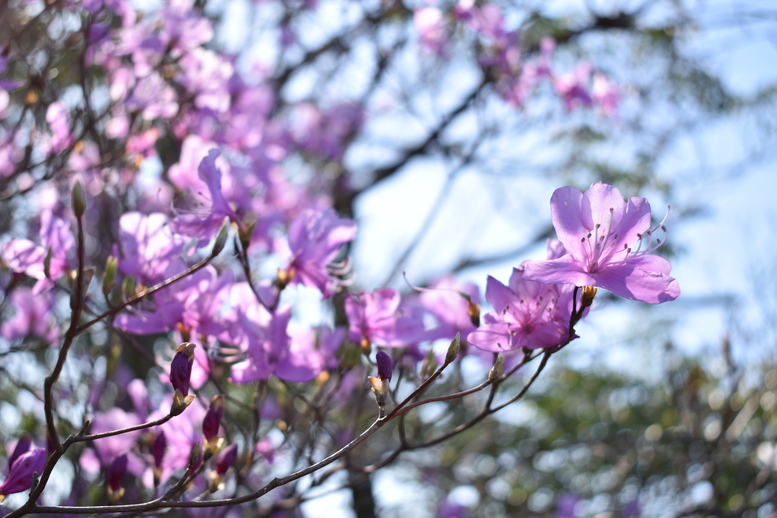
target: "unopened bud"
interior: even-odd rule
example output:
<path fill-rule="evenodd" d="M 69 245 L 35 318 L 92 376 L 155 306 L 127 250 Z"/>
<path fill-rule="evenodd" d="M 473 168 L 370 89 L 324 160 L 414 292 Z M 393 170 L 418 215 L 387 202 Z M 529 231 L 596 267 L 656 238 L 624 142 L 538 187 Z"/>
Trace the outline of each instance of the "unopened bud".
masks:
<path fill-rule="evenodd" d="M 497 380 L 501 375 L 503 371 L 504 363 L 504 359 L 500 352 L 497 357 L 493 365 L 488 374 L 488 381 L 493 382 Z"/>
<path fill-rule="evenodd" d="M 217 474 L 224 475 L 230 467 L 234 465 L 237 458 L 238 450 L 237 444 L 232 444 L 223 450 L 219 455 L 217 461 L 215 470 Z"/>
<path fill-rule="evenodd" d="M 194 357 L 195 344 L 188 342 L 184 342 L 179 346 L 171 363 L 170 378 L 173 387 L 184 396 L 188 396 L 192 368 Z"/>
<path fill-rule="evenodd" d="M 213 248 L 211 252 L 211 256 L 214 257 L 218 256 L 224 248 L 229 234 L 230 219 L 226 216 L 220 227 L 216 236 Z"/>
<path fill-rule="evenodd" d="M 112 255 L 107 258 L 102 280 L 102 288 L 104 296 L 108 298 L 111 291 L 114 287 L 118 264 L 118 259 Z"/>
<path fill-rule="evenodd" d="M 73 211 L 76 217 L 80 219 L 84 215 L 86 207 L 86 200 L 84 190 L 82 185 L 80 181 L 76 181 L 73 187 L 72 192 L 72 205 Z"/>
<path fill-rule="evenodd" d="M 200 443 L 198 442 L 194 444 L 194 445 L 190 453 L 188 464 L 188 468 L 192 471 L 196 470 L 199 466 L 202 460 L 201 450 Z"/>
<path fill-rule="evenodd" d="M 154 460 L 154 466 L 159 468 L 162 464 L 163 459 L 167 446 L 167 441 L 165 433 L 163 430 L 160 430 L 155 439 L 152 445 L 150 450 Z"/>
<path fill-rule="evenodd" d="M 135 280 L 132 276 L 128 276 L 123 278 L 122 285 L 122 292 L 124 300 L 128 300 L 135 296 Z"/>
<path fill-rule="evenodd" d="M 384 381 L 390 381 L 392 377 L 392 361 L 388 354 L 382 351 L 378 351 L 376 354 L 376 361 L 378 373 L 378 378 Z"/>
<path fill-rule="evenodd" d="M 114 459 L 108 470 L 106 477 L 108 488 L 107 487 L 109 501 L 114 502 L 118 501 L 124 494 L 123 479 L 127 469 L 128 458 L 126 454 L 122 454 Z"/>
<path fill-rule="evenodd" d="M 432 375 L 436 371 L 438 366 L 434 356 L 434 352 L 430 349 L 425 358 L 422 365 L 421 372 L 422 377 L 428 377 Z"/>
<path fill-rule="evenodd" d="M 205 449 L 204 456 L 206 460 L 219 451 L 223 447 L 224 439 L 218 436 L 224 409 L 224 395 L 217 395 L 212 399 L 208 410 L 203 420 L 202 427 L 203 433 L 205 440 Z"/>
<path fill-rule="evenodd" d="M 445 361 L 446 365 L 451 363 L 455 360 L 458 355 L 460 348 L 460 332 L 458 332 L 450 344 L 446 354 Z"/>

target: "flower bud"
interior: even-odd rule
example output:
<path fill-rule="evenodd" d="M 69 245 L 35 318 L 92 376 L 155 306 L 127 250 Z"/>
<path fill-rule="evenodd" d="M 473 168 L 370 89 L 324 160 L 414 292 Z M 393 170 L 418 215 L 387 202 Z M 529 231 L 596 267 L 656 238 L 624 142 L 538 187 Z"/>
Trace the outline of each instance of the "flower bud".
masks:
<path fill-rule="evenodd" d="M 221 253 L 225 246 L 229 233 L 230 221 L 228 217 L 225 217 L 220 227 L 216 236 L 213 248 L 211 252 L 211 256 L 215 257 Z"/>
<path fill-rule="evenodd" d="M 390 381 L 392 376 L 392 363 L 391 359 L 388 354 L 382 351 L 378 351 L 376 355 L 376 359 L 378 374 L 379 379 L 385 381 Z"/>
<path fill-rule="evenodd" d="M 460 332 L 458 332 L 450 344 L 446 354 L 445 361 L 446 365 L 451 363 L 455 360 L 458 355 L 460 348 Z"/>
<path fill-rule="evenodd" d="M 195 344 L 188 342 L 184 342 L 179 346 L 171 363 L 170 378 L 173 387 L 184 396 L 188 395 L 194 355 Z"/>
<path fill-rule="evenodd" d="M 158 485 L 161 478 L 162 470 L 162 463 L 167 446 L 167 440 L 164 431 L 160 430 L 151 446 L 150 451 L 155 463 L 152 468 L 155 485 Z"/>
<path fill-rule="evenodd" d="M 421 376 L 425 378 L 430 376 L 434 374 L 438 367 L 437 361 L 436 361 L 433 350 L 430 349 L 426 355 L 422 364 L 421 371 Z"/>
<path fill-rule="evenodd" d="M 204 437 L 209 440 L 217 436 L 219 430 L 224 409 L 224 395 L 217 395 L 212 398 L 209 408 L 203 420 L 202 428 Z"/>
<path fill-rule="evenodd" d="M 224 395 L 217 395 L 212 400 L 203 420 L 202 426 L 203 434 L 205 438 L 205 451 L 204 456 L 206 460 L 223 448 L 224 440 L 218 436 L 224 409 Z"/>
<path fill-rule="evenodd" d="M 8 465 L 7 465 L 9 473 L 11 468 L 16 460 L 30 449 L 31 445 L 31 440 L 29 434 L 25 433 L 20 437 L 11 455 L 8 459 Z"/>
<path fill-rule="evenodd" d="M 188 468 L 192 471 L 196 470 L 200 465 L 202 461 L 201 449 L 199 441 L 194 445 L 190 453 L 188 464 Z"/>
<path fill-rule="evenodd" d="M 115 502 L 121 498 L 124 494 L 124 489 L 122 486 L 124 476 L 126 473 L 128 460 L 126 454 L 122 454 L 114 459 L 106 474 L 108 498 L 110 502 Z"/>
<path fill-rule="evenodd" d="M 504 364 L 504 359 L 500 352 L 497 357 L 493 365 L 488 374 L 488 381 L 493 382 L 497 380 L 501 375 L 503 370 Z"/>
<path fill-rule="evenodd" d="M 233 466 L 237 458 L 238 449 L 237 444 L 232 444 L 223 450 L 219 455 L 217 461 L 215 470 L 218 475 L 224 475 L 229 468 Z"/>
<path fill-rule="evenodd" d="M 107 299 L 111 290 L 113 289 L 118 265 L 118 259 L 112 255 L 107 258 L 102 280 L 102 290 L 104 295 Z"/>
<path fill-rule="evenodd" d="M 72 192 L 72 205 L 73 211 L 76 217 L 80 219 L 84 215 L 86 206 L 86 202 L 84 190 L 82 185 L 80 181 L 76 181 L 73 187 Z"/>
<path fill-rule="evenodd" d="M 10 467 L 9 475 L 0 487 L 0 503 L 4 499 L 5 495 L 22 492 L 30 488 L 33 481 L 33 477 L 42 473 L 45 467 L 47 456 L 46 450 L 42 448 L 36 448 L 18 456 Z"/>

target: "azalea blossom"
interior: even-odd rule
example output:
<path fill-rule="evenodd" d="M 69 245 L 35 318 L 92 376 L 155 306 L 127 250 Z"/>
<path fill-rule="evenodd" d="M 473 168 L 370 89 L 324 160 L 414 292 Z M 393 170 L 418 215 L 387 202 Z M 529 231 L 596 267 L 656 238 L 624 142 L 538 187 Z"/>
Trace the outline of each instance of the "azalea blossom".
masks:
<path fill-rule="evenodd" d="M 514 269 L 507 286 L 489 275 L 487 282 L 486 299 L 496 311 L 484 315 L 483 324 L 467 336 L 467 341 L 480 349 L 492 352 L 501 352 L 525 348 L 555 347 L 568 341 L 569 318 L 571 313 L 571 288 L 559 285 L 527 280 L 523 269 Z"/>
<path fill-rule="evenodd" d="M 333 295 L 339 287 L 339 282 L 332 274 L 340 273 L 336 266 L 332 264 L 344 244 L 354 239 L 356 232 L 356 225 L 351 219 L 339 218 L 333 209 L 320 210 L 310 209 L 296 217 L 290 226 L 288 239 L 291 258 L 285 272 L 291 282 L 318 288 L 326 298 Z M 339 269 L 347 274 L 347 263 Z"/>
<path fill-rule="evenodd" d="M 400 347 L 414 343 L 420 339 L 425 331 L 419 315 L 412 315 L 400 309 L 401 297 L 399 293 L 392 289 L 385 288 L 369 292 L 363 292 L 355 296 L 350 294 L 346 297 L 345 308 L 349 323 L 349 337 L 355 343 L 367 347 L 371 343 L 379 346 L 390 347 Z"/>
<path fill-rule="evenodd" d="M 606 289 L 623 298 L 655 304 L 676 299 L 680 294 L 679 283 L 670 276 L 671 266 L 668 260 L 652 254 L 662 243 L 658 238 L 653 245 L 653 235 L 659 228 L 665 232 L 663 223 L 651 230 L 651 208 L 646 198 L 634 197 L 625 202 L 618 188 L 597 182 L 584 193 L 573 187 L 564 187 L 556 190 L 551 199 L 552 220 L 558 236 L 568 253 L 560 258 L 543 261 L 526 261 L 525 266 L 525 279 L 550 283 L 571 283 L 578 287 L 593 286 Z"/>

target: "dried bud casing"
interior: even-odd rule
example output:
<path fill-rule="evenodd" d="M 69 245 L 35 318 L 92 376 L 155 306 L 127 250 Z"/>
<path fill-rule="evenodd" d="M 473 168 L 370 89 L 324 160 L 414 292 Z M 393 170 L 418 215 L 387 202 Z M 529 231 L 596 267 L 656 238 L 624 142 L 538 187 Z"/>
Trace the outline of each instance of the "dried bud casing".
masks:
<path fill-rule="evenodd" d="M 176 389 L 173 396 L 173 401 L 170 412 L 171 416 L 176 416 L 181 414 L 193 401 L 196 397 L 193 395 L 188 395 L 184 396 L 180 390 Z"/>
<path fill-rule="evenodd" d="M 250 245 L 250 241 L 256 227 L 256 221 L 253 221 L 248 224 L 239 228 L 238 232 L 238 236 L 240 240 L 241 245 L 244 251 L 247 250 Z"/>
<path fill-rule="evenodd" d="M 473 326 L 478 327 L 480 326 L 480 306 L 476 303 L 472 301 L 469 295 L 462 293 L 462 296 L 464 296 L 467 302 L 467 313 Z"/>
<path fill-rule="evenodd" d="M 597 288 L 593 286 L 582 286 L 581 302 L 581 306 L 580 311 L 591 306 L 593 302 L 595 296 L 597 292 Z"/>

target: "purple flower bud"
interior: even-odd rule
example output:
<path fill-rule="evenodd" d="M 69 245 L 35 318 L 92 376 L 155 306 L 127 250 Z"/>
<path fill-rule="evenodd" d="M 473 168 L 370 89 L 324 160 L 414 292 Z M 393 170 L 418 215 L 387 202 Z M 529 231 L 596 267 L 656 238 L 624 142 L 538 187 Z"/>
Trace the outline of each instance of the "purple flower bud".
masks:
<path fill-rule="evenodd" d="M 167 440 L 164 431 L 160 430 L 153 443 L 150 450 L 152 455 L 154 459 L 154 467 L 159 468 L 161 467 L 162 462 L 167 446 Z"/>
<path fill-rule="evenodd" d="M 20 456 L 28 451 L 31 445 L 31 440 L 29 434 L 24 433 L 20 438 L 16 445 L 15 449 L 11 455 L 8 459 L 8 469 L 9 473 L 14 463 Z"/>
<path fill-rule="evenodd" d="M 383 381 L 390 381 L 392 376 L 392 363 L 391 359 L 388 354 L 382 351 L 378 351 L 376 355 L 376 360 L 378 372 L 378 377 Z"/>
<path fill-rule="evenodd" d="M 123 479 L 126 472 L 128 459 L 126 454 L 122 454 L 114 459 L 108 470 L 106 477 L 109 488 L 115 493 L 121 492 Z"/>
<path fill-rule="evenodd" d="M 237 444 L 232 444 L 226 448 L 220 453 L 218 457 L 215 471 L 219 475 L 224 475 L 229 468 L 234 464 L 237 458 Z"/>
<path fill-rule="evenodd" d="M 22 492 L 31 487 L 34 473 L 41 474 L 45 467 L 47 457 L 46 450 L 42 448 L 36 448 L 19 456 L 12 465 L 8 476 L 0 487 L 0 495 L 5 495 Z"/>
<path fill-rule="evenodd" d="M 194 352 L 195 344 L 186 342 L 179 346 L 171 363 L 170 378 L 173 388 L 180 391 L 183 396 L 187 396 L 189 391 L 190 381 L 194 356 Z"/>
<path fill-rule="evenodd" d="M 203 420 L 202 426 L 203 434 L 206 440 L 209 441 L 218 435 L 219 430 L 224 409 L 224 395 L 217 395 L 212 400 L 208 410 Z"/>

